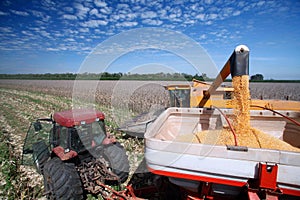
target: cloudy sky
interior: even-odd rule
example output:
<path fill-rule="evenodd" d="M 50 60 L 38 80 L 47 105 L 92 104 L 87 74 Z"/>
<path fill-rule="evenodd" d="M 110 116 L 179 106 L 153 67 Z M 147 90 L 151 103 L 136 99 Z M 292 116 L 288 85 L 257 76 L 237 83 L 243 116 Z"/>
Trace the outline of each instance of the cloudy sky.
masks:
<path fill-rule="evenodd" d="M 174 55 L 175 47 L 182 48 L 182 44 L 171 37 L 161 37 L 161 41 L 169 38 L 167 45 L 171 45 L 173 49 L 151 44 L 140 30 L 149 27 L 146 37 L 151 37 L 151 32 L 157 28 L 171 33 L 182 34 L 182 38 L 189 38 L 199 44 L 212 60 L 218 71 L 222 68 L 236 45 L 245 44 L 250 48 L 250 75 L 261 73 L 268 79 L 300 79 L 300 1 L 296 0 L 281 1 L 277 0 L 241 0 L 237 1 L 225 0 L 171 0 L 167 1 L 145 0 L 115 0 L 111 1 L 99 0 L 2 0 L 0 8 L 0 73 L 61 73 L 70 72 L 75 73 L 81 71 L 86 58 L 98 48 L 107 48 L 109 44 L 100 46 L 108 40 L 112 51 L 122 48 L 123 54 L 113 60 L 105 70 L 111 72 L 132 72 L 139 66 L 144 66 L 144 69 L 153 67 L 157 72 L 163 66 L 170 67 L 179 72 L 195 73 L 189 68 L 190 63 L 182 56 Z M 128 50 L 125 43 L 116 47 L 115 42 L 131 41 L 123 34 L 127 32 L 134 35 L 144 45 L 144 49 L 135 48 Z M 162 32 L 153 31 L 157 36 Z M 200 73 L 206 73 L 203 67 Z M 101 60 L 97 61 L 101 64 Z"/>

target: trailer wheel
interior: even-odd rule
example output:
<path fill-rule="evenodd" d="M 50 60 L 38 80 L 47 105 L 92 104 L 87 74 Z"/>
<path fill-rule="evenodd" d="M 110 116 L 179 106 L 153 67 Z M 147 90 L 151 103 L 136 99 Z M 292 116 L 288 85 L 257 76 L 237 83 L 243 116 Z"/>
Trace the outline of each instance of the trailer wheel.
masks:
<path fill-rule="evenodd" d="M 55 157 L 47 162 L 44 167 L 44 182 L 45 194 L 47 195 L 47 199 L 55 200 L 60 199 L 71 199 L 75 200 L 79 199 L 83 199 L 83 193 L 81 180 L 77 171 L 75 167 L 74 163 L 66 163 L 62 161 L 57 157 Z"/>
<path fill-rule="evenodd" d="M 44 165 L 49 158 L 50 157 L 50 153 L 48 149 L 48 147 L 44 141 L 39 141 L 35 143 L 34 143 L 32 147 L 33 153 L 32 152 L 33 160 L 34 164 L 38 172 L 41 174 L 43 173 L 43 169 Z"/>
<path fill-rule="evenodd" d="M 127 180 L 129 172 L 129 163 L 128 158 L 126 154 L 126 152 L 122 145 L 119 143 L 115 143 L 113 144 L 105 145 L 103 152 L 104 158 L 108 161 L 111 168 L 112 168 L 112 172 L 116 174 L 119 178 L 121 183 L 125 182 Z"/>

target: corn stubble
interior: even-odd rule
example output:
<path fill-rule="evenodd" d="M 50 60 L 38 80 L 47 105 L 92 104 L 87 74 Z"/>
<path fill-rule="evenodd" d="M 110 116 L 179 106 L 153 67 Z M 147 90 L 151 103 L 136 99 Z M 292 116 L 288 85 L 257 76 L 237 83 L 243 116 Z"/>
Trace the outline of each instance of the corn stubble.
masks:
<path fill-rule="evenodd" d="M 300 149 L 292 146 L 285 142 L 272 136 L 262 132 L 250 126 L 250 102 L 249 81 L 249 77 L 246 75 L 242 76 L 237 76 L 232 79 L 234 90 L 234 97 L 233 102 L 235 106 L 233 111 L 234 115 L 233 114 L 232 124 L 236 134 L 238 146 L 245 146 L 255 148 L 260 148 L 281 150 L 288 151 L 300 151 Z M 175 140 L 186 142 L 200 143 L 216 145 L 234 145 L 234 138 L 233 134 L 228 127 L 225 127 L 221 130 L 207 130 L 199 132 L 193 135 L 182 135 Z"/>

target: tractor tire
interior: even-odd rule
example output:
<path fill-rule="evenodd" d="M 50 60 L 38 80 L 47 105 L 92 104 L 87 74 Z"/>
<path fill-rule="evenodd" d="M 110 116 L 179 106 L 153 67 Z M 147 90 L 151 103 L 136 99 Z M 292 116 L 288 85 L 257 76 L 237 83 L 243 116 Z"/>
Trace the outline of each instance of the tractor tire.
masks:
<path fill-rule="evenodd" d="M 39 141 L 35 143 L 34 143 L 32 147 L 33 153 L 32 152 L 33 160 L 34 164 L 38 172 L 38 173 L 42 174 L 43 172 L 43 168 L 45 163 L 46 163 L 50 156 L 50 153 L 48 147 L 44 141 Z"/>
<path fill-rule="evenodd" d="M 47 199 L 55 200 L 60 199 L 69 199 L 78 200 L 83 199 L 83 192 L 81 180 L 79 175 L 75 167 L 74 163 L 68 163 L 61 161 L 58 157 L 54 157 L 54 158 L 48 161 L 44 166 L 44 182 L 45 194 L 47 195 Z"/>
<path fill-rule="evenodd" d="M 125 182 L 127 180 L 129 173 L 129 168 L 130 168 L 129 164 L 128 157 L 126 154 L 126 152 L 122 145 L 119 143 L 115 143 L 113 144 L 105 145 L 103 152 L 103 154 L 104 158 L 108 161 L 113 173 L 115 173 L 119 178 L 121 183 Z"/>

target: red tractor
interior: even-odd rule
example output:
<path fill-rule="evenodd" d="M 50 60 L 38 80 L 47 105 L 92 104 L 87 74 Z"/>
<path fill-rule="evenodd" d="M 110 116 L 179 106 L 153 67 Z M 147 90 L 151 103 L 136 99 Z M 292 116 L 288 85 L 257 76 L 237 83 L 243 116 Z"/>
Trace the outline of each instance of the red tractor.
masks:
<path fill-rule="evenodd" d="M 23 164 L 33 162 L 37 169 L 44 177 L 44 181 L 45 193 L 49 199 L 83 199 L 87 193 L 96 194 L 103 192 L 103 185 L 112 185 L 117 187 L 123 182 L 127 181 L 129 170 L 129 163 L 128 158 L 124 149 L 106 130 L 104 121 L 105 117 L 103 113 L 92 109 L 76 109 L 54 113 L 53 118 L 39 119 L 32 123 L 28 131 L 25 141 L 23 152 Z"/>

